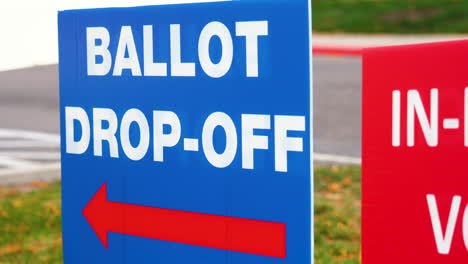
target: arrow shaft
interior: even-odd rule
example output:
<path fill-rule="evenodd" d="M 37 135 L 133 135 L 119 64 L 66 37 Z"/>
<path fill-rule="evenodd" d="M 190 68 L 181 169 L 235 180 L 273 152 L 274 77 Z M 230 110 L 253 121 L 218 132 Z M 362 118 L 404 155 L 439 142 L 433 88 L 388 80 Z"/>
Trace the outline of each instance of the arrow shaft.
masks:
<path fill-rule="evenodd" d="M 286 226 L 282 223 L 254 220 L 232 217 L 214 215 L 167 209 L 142 206 L 113 202 L 108 202 L 116 216 L 122 216 L 122 219 L 115 219 L 110 223 L 108 231 L 123 234 L 167 241 L 233 251 L 268 256 L 282 258 L 286 258 Z"/>

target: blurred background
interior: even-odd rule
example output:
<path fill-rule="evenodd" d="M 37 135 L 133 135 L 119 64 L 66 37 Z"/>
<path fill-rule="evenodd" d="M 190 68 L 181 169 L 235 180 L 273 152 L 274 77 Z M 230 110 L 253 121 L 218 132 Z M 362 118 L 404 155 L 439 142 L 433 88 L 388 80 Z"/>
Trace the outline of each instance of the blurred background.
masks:
<path fill-rule="evenodd" d="M 312 4 L 313 10 L 313 32 L 314 72 L 314 143 L 316 166 L 315 174 L 316 192 L 316 263 L 360 263 L 360 205 L 361 105 L 361 57 L 363 48 L 450 40 L 466 38 L 468 30 L 468 1 L 457 0 L 314 0 Z M 60 144 L 59 135 L 57 11 L 69 9 L 130 6 L 209 1 L 178 0 L 18 0 L 0 2 L 0 264 L 13 263 L 62 263 L 60 204 Z"/>

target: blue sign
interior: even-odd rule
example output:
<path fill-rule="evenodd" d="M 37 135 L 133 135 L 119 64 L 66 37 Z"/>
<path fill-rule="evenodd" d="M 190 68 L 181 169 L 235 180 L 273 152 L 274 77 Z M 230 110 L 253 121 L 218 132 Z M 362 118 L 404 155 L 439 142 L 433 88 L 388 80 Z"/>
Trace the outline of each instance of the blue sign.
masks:
<path fill-rule="evenodd" d="M 101 263 L 167 263 L 292 264 L 313 262 L 313 185 L 312 138 L 311 9 L 309 0 L 241 0 L 210 3 L 65 11 L 59 13 L 60 79 L 60 99 L 62 142 L 63 227 L 64 255 L 66 264 Z"/>

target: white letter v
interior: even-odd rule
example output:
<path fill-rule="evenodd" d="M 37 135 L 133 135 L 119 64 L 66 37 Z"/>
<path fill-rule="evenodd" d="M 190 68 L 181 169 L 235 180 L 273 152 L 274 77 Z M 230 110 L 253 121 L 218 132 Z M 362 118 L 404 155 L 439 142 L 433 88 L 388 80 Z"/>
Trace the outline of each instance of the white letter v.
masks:
<path fill-rule="evenodd" d="M 443 235 L 440 219 L 439 213 L 436 201 L 435 195 L 427 195 L 427 201 L 429 209 L 435 239 L 438 252 L 445 255 L 449 254 L 454 231 L 460 207 L 461 201 L 461 196 L 455 196 L 453 197 L 447 225 L 445 235 Z"/>

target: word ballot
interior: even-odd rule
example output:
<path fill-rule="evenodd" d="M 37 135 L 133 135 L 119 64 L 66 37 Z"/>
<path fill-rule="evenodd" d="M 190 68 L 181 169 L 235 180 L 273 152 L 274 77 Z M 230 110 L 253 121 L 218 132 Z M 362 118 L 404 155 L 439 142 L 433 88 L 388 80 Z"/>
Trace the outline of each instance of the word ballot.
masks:
<path fill-rule="evenodd" d="M 313 263 L 313 226 L 312 97 L 310 0 L 241 0 L 209 3 L 64 11 L 59 13 L 60 81 L 60 111 L 62 148 L 63 226 L 64 256 L 66 264 L 98 263 L 127 264 L 133 263 L 276 264 Z"/>
<path fill-rule="evenodd" d="M 465 263 L 468 259 L 468 167 L 465 160 L 468 159 L 468 79 L 465 72 L 468 67 L 468 40 L 427 44 L 370 49 L 364 51 L 363 124 L 363 158 L 362 251 L 363 263 Z"/>

